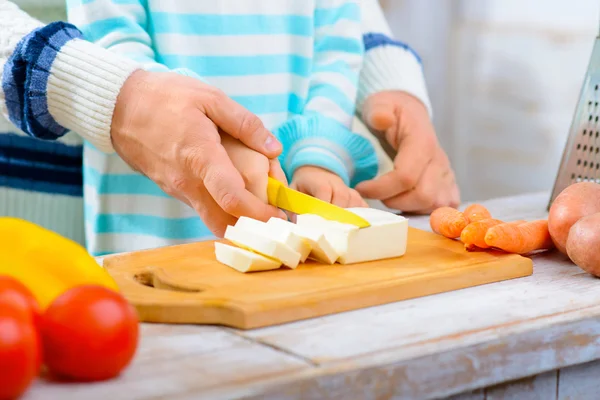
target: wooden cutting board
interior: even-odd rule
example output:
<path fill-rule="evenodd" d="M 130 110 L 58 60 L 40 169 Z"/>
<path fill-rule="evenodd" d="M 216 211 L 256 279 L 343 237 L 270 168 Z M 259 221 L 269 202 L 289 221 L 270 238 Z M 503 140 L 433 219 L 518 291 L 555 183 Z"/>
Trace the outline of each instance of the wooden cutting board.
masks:
<path fill-rule="evenodd" d="M 117 282 L 127 299 L 137 308 L 141 320 L 147 322 L 215 324 L 247 329 L 267 326 L 377 305 L 531 275 L 533 270 L 531 258 L 491 251 L 481 252 L 466 252 L 462 243 L 422 230 L 409 228 L 407 252 L 403 257 L 351 265 L 326 265 L 309 262 L 300 265 L 296 270 L 284 269 L 243 274 L 217 262 L 214 255 L 214 241 L 208 241 L 105 257 L 104 265 Z"/>

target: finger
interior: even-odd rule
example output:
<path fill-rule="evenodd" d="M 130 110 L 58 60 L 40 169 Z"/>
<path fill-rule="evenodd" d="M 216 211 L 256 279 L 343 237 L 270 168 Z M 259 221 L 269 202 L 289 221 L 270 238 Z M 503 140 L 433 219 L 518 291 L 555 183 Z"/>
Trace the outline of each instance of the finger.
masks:
<path fill-rule="evenodd" d="M 372 129 L 380 131 L 385 131 L 392 127 L 396 120 L 394 113 L 395 109 L 394 103 L 385 97 L 381 96 L 369 96 L 363 106 L 363 119 Z"/>
<path fill-rule="evenodd" d="M 424 210 L 428 210 L 432 208 L 438 197 L 439 193 L 439 189 L 444 178 L 443 176 L 445 171 L 441 169 L 437 164 L 431 164 L 425 171 L 422 178 L 417 186 L 412 190 L 398 195 L 392 198 L 384 200 L 383 203 L 389 208 L 401 210 L 407 212 L 416 212 Z"/>
<path fill-rule="evenodd" d="M 237 218 L 223 211 L 219 205 L 215 201 L 210 194 L 204 187 L 199 187 L 194 193 L 194 200 L 192 200 L 192 207 L 197 212 L 201 219 L 214 235 L 219 238 L 223 238 L 226 229 L 228 225 L 235 225 Z"/>
<path fill-rule="evenodd" d="M 458 188 L 455 181 L 455 177 L 453 172 L 449 167 L 444 173 L 438 189 L 436 198 L 432 205 L 421 209 L 415 210 L 412 212 L 423 214 L 429 213 L 438 208 L 446 206 L 457 208 L 460 204 L 460 198 Z"/>
<path fill-rule="evenodd" d="M 340 207 L 345 208 L 349 206 L 350 200 L 350 189 L 344 185 L 343 187 L 332 188 L 332 194 L 331 203 Z"/>
<path fill-rule="evenodd" d="M 318 183 L 316 186 L 309 191 L 307 191 L 307 194 L 311 194 L 312 196 L 324 201 L 331 203 L 333 199 L 333 190 L 331 186 L 327 184 L 322 184 L 318 185 Z"/>
<path fill-rule="evenodd" d="M 402 141 L 394 161 L 394 169 L 386 174 L 372 180 L 360 183 L 356 188 L 364 197 L 381 200 L 386 200 L 405 192 L 415 188 L 420 181 L 425 170 L 428 165 L 432 160 L 435 153 L 435 141 L 423 136 L 415 135 L 411 135 L 406 137 Z"/>
<path fill-rule="evenodd" d="M 205 114 L 212 121 L 224 132 L 240 140 L 249 147 L 261 153 L 269 158 L 275 158 L 282 152 L 282 145 L 270 131 L 265 128 L 262 122 L 257 116 L 229 97 L 223 92 L 218 89 L 206 85 L 205 94 L 203 97 L 204 102 L 199 107 Z"/>
<path fill-rule="evenodd" d="M 277 208 L 267 204 L 251 193 L 245 187 L 244 180 L 229 158 L 224 148 L 220 144 L 207 142 L 202 148 L 197 150 L 195 155 L 189 156 L 188 171 L 197 171 L 207 190 L 222 210 L 235 217 L 246 216 L 263 221 L 265 221 L 274 216 L 284 217 L 283 212 Z"/>
<path fill-rule="evenodd" d="M 350 198 L 349 207 L 369 207 L 368 203 L 367 203 L 357 191 L 353 189 L 351 189 L 350 194 Z"/>

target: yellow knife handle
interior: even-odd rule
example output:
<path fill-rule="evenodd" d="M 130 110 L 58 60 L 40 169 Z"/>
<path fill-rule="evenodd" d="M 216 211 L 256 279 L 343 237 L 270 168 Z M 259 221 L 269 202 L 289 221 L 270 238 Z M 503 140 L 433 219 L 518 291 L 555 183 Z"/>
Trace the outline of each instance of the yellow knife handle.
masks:
<path fill-rule="evenodd" d="M 283 185 L 283 183 L 271 177 L 268 177 L 267 192 L 268 203 L 274 206 L 278 206 L 277 201 L 279 190 Z"/>

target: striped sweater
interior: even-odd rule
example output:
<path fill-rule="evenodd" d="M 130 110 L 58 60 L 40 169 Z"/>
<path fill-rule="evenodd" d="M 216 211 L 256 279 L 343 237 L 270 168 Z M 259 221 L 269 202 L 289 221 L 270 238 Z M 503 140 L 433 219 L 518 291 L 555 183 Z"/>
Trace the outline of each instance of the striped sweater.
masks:
<path fill-rule="evenodd" d="M 325 2 L 322 6 L 309 2 L 262 1 L 250 10 L 245 5 L 254 2 L 150 1 L 148 5 L 134 1 L 120 0 L 115 2 L 69 1 L 69 18 L 83 30 L 86 38 L 133 59 L 149 70 L 170 70 L 198 77 L 221 88 L 260 117 L 283 140 L 286 150 L 281 157 L 287 173 L 304 164 L 321 165 L 335 171 L 351 185 L 372 175 L 376 166 L 371 148 L 349 130 L 355 102 L 359 107 L 368 95 L 384 89 L 404 90 L 417 96 L 429 107 L 419 59 L 410 48 L 392 39 L 376 1 L 363 1 L 362 16 L 354 2 Z M 130 170 L 112 151 L 108 132 L 83 126 L 78 120 L 58 121 L 57 112 L 51 109 L 49 115 L 60 125 L 77 131 L 86 139 L 84 174 L 85 178 L 86 228 L 88 249 L 95 254 L 132 250 L 207 238 L 211 236 L 192 210 L 165 195 L 155 184 Z M 87 43 L 77 39 L 71 39 L 54 48 L 60 58 L 62 52 L 76 44 Z M 94 99 L 81 107 L 83 120 L 90 116 L 84 112 L 102 99 Z M 239 63 L 229 63 L 233 58 L 244 61 L 244 71 L 237 70 Z M 25 126 L 24 131 L 32 136 L 45 137 Z M 363 49 L 367 52 L 361 70 L 359 65 Z M 213 8 L 236 5 L 227 12 Z M 53 65 L 48 69 L 52 78 L 56 69 Z M 103 63 L 118 60 L 102 57 Z M 78 51 L 90 52 L 84 44 Z M 250 18 L 250 22 L 240 23 L 243 18 Z M 60 27 L 68 32 L 68 24 Z M 29 35 L 41 35 L 39 30 Z M 81 87 L 87 87 L 84 77 Z M 359 71 L 360 83 L 356 91 Z"/>

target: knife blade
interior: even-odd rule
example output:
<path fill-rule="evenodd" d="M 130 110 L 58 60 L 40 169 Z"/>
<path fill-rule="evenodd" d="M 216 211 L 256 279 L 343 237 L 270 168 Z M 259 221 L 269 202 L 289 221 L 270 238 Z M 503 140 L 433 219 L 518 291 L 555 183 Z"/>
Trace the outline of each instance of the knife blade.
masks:
<path fill-rule="evenodd" d="M 267 192 L 269 204 L 290 212 L 297 214 L 314 214 L 320 216 L 325 219 L 353 225 L 363 228 L 371 226 L 368 221 L 349 211 L 306 194 L 297 191 L 287 187 L 279 181 L 270 177 L 268 179 Z"/>

